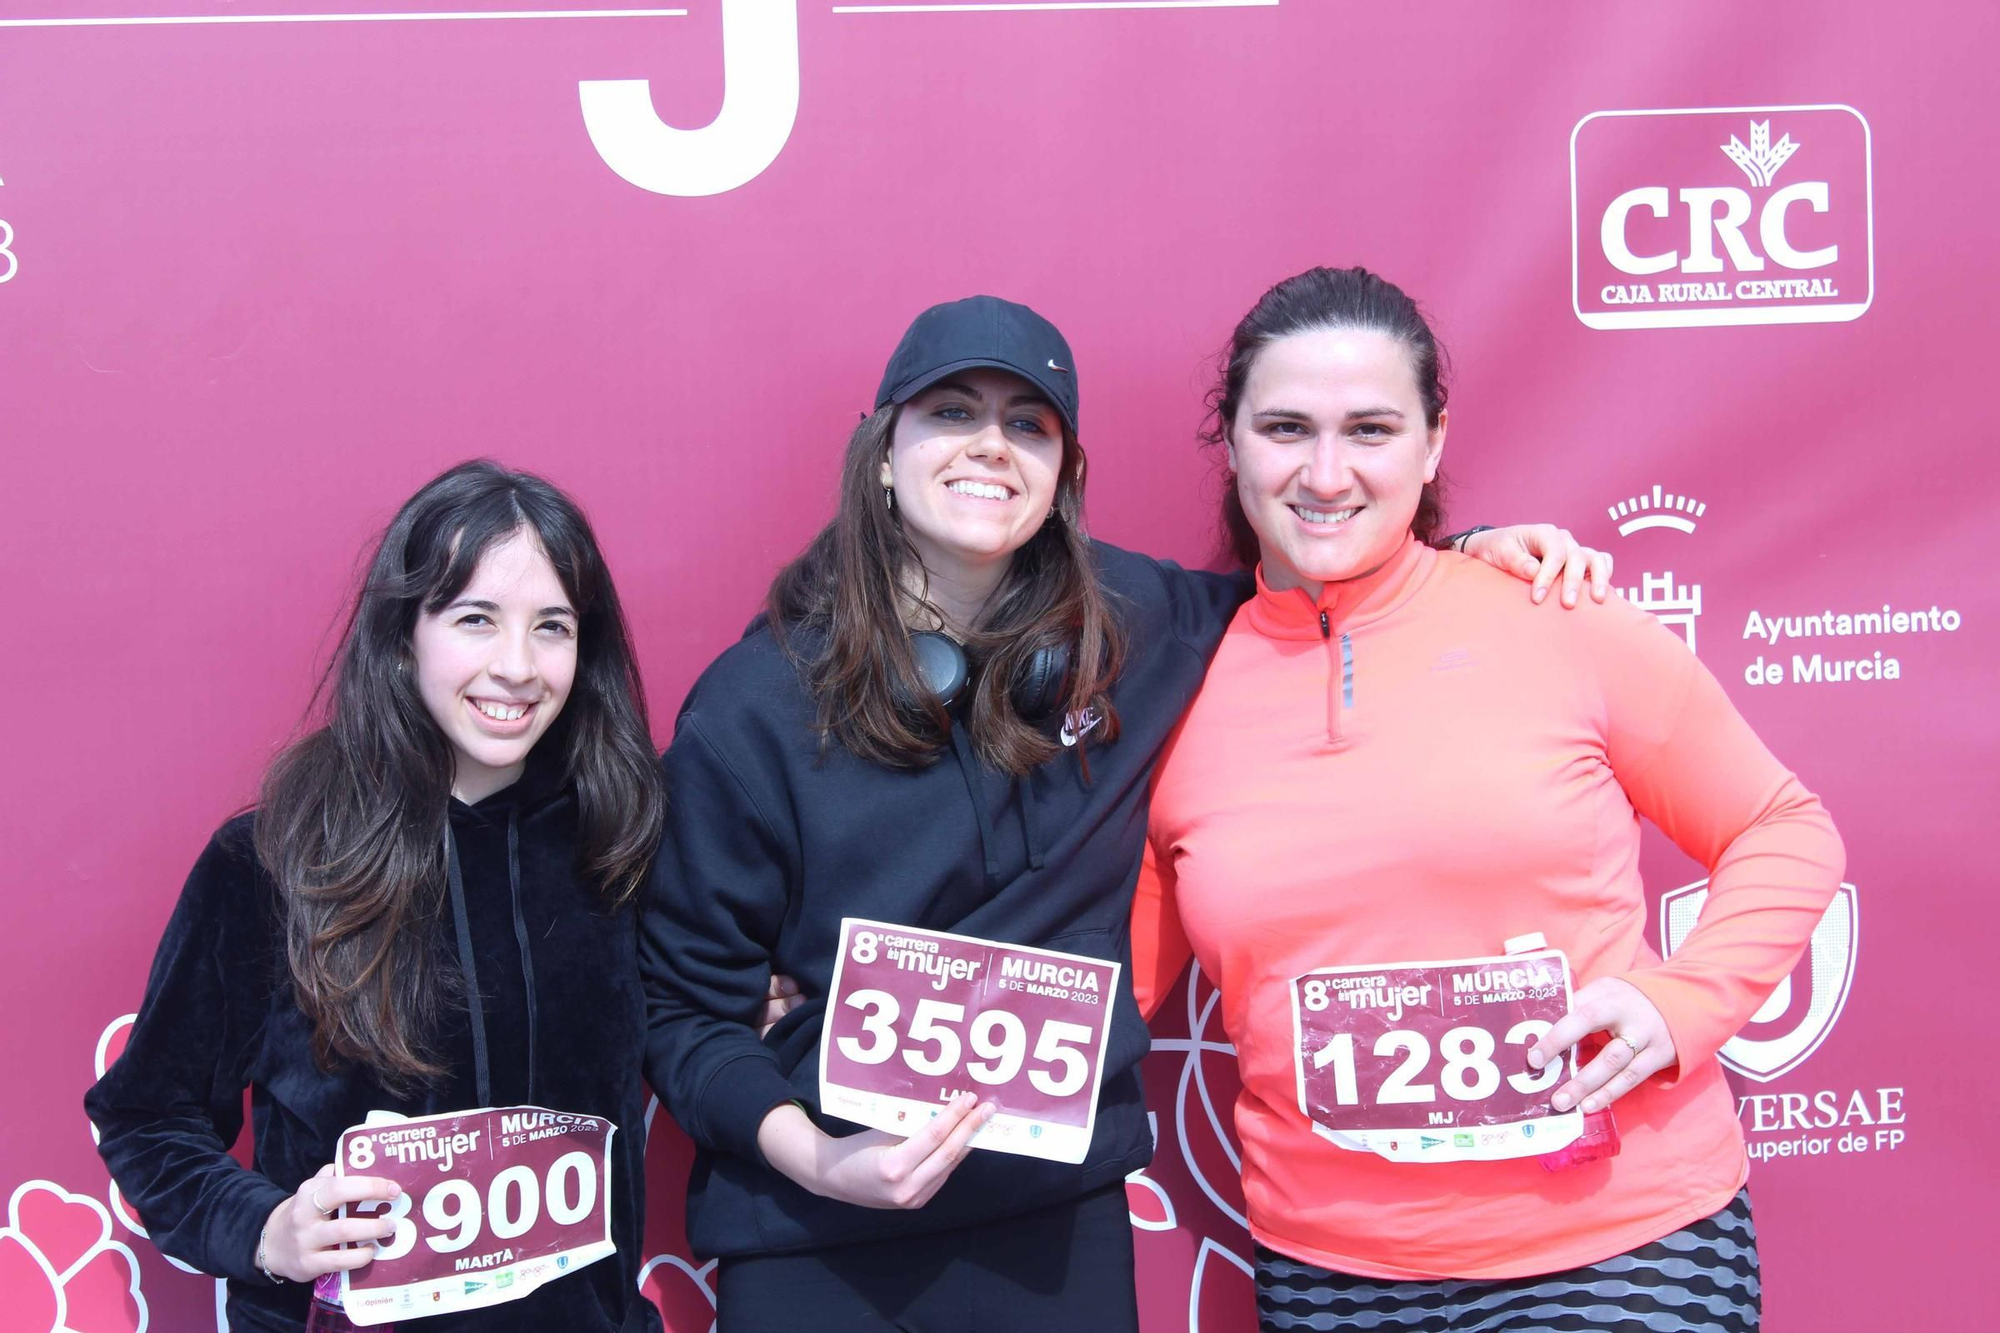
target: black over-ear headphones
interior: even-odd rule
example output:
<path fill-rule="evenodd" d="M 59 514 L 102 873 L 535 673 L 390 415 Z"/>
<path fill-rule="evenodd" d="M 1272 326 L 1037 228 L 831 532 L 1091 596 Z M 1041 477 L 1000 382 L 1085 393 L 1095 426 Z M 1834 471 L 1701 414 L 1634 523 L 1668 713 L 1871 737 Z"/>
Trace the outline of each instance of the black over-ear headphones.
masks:
<path fill-rule="evenodd" d="M 1010 685 L 1010 697 L 1016 713 L 1025 721 L 1035 725 L 1057 714 L 1067 693 L 1070 658 L 1067 644 L 1038 649 L 1025 660 Z M 947 635 L 932 631 L 918 631 L 911 635 L 912 649 L 920 675 L 939 703 L 948 708 L 961 696 L 972 672 L 963 646 Z"/>

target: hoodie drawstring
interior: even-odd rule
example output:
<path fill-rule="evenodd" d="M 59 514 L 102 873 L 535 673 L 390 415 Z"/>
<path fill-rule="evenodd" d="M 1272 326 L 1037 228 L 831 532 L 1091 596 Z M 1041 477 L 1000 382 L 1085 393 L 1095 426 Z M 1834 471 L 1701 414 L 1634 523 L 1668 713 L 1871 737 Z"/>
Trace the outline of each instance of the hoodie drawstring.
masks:
<path fill-rule="evenodd" d="M 1041 870 L 1045 863 L 1044 852 L 1037 839 L 1031 812 L 1032 794 L 1032 774 L 1015 778 L 1014 785 L 1023 837 L 1026 848 L 1028 868 L 1032 870 Z"/>
<path fill-rule="evenodd" d="M 470 931 L 469 917 L 455 837 L 447 818 L 443 839 L 448 884 L 454 915 L 458 958 L 466 990 L 473 1054 L 476 1101 L 479 1106 L 491 1106 L 491 1084 L 484 1011 Z"/>
<path fill-rule="evenodd" d="M 951 745 L 962 774 L 978 828 L 985 881 L 989 888 L 998 882 L 1001 872 L 996 846 L 997 836 L 978 786 L 979 765 L 963 726 L 954 725 L 951 729 Z M 1030 870 L 1041 870 L 1045 864 L 1045 852 L 1037 836 L 1032 811 L 1032 774 L 1012 780 L 1018 815 Z"/>
<path fill-rule="evenodd" d="M 475 1092 L 478 1106 L 492 1105 L 491 1075 L 486 1021 L 470 927 L 470 919 L 455 835 L 447 818 L 443 841 L 449 890 L 453 910 L 458 961 L 465 984 L 474 1067 Z M 510 897 L 514 931 L 520 954 L 526 1004 L 527 1044 L 527 1103 L 535 1101 L 537 1004 L 531 948 L 525 919 L 522 911 L 517 815 L 509 810 L 507 840 Z"/>
<path fill-rule="evenodd" d="M 507 841 L 509 880 L 514 928 L 521 959 L 521 966 L 526 1000 L 527 1084 L 526 1100 L 532 1104 L 536 1099 L 536 1029 L 537 1015 L 536 990 L 530 941 L 521 905 L 520 867 L 518 849 L 518 824 L 516 812 L 510 809 L 508 818 Z"/>
<path fill-rule="evenodd" d="M 988 887 L 998 881 L 1000 870 L 995 849 L 996 836 L 989 819 L 977 785 L 977 759 L 971 752 L 964 728 L 954 724 L 950 732 L 952 747 L 963 777 L 978 828 L 985 880 Z"/>

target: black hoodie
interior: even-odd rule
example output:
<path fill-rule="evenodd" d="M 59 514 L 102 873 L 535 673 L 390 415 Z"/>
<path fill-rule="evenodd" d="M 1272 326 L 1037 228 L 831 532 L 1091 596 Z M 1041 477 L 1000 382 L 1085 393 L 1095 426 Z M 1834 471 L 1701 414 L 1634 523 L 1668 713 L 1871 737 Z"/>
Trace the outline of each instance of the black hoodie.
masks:
<path fill-rule="evenodd" d="M 674 801 L 641 915 L 641 963 L 648 995 L 647 1077 L 700 1149 L 688 1200 L 690 1241 L 698 1256 L 774 1253 L 946 1228 L 1014 1215 L 1108 1185 L 1149 1161 L 1153 1146 L 1137 1071 L 1150 1039 L 1124 979 L 1116 996 L 1094 1138 L 1081 1166 L 975 1151 L 922 1210 L 873 1210 L 812 1195 L 765 1164 L 755 1142 L 766 1112 L 796 1098 L 833 1134 L 857 1128 L 818 1114 L 818 1046 L 842 917 L 859 916 L 1129 962 L 1129 911 L 1143 848 L 1149 783 L 1160 748 L 1196 691 L 1221 632 L 1251 586 L 1248 578 L 1201 574 L 1096 543 L 1098 565 L 1130 637 L 1127 661 L 1111 692 L 1122 734 L 1109 746 L 1089 735 L 1089 779 L 1073 747 L 1019 780 L 980 764 L 958 726 L 950 749 L 928 768 L 898 771 L 868 763 L 814 734 L 815 706 L 793 665 L 761 623 L 705 671 L 684 706 L 664 762 Z M 806 1001 L 760 1040 L 753 1025 L 773 969 L 797 978 Z"/>
<path fill-rule="evenodd" d="M 636 968 L 632 910 L 607 911 L 596 889 L 576 874 L 577 810 L 555 760 L 535 752 L 521 780 L 472 807 L 452 801 L 449 824 L 459 881 L 433 931 L 442 966 L 477 982 L 435 1037 L 448 1074 L 414 1098 L 392 1098 L 365 1069 L 322 1071 L 311 1057 L 310 1026 L 295 1002 L 285 961 L 276 887 L 254 857 L 251 814 L 219 829 L 190 874 L 163 938 L 128 1046 L 84 1100 L 109 1170 L 163 1252 L 229 1281 L 229 1319 L 237 1333 L 296 1333 L 305 1326 L 310 1284 L 273 1284 L 253 1264 L 260 1231 L 276 1204 L 333 1157 L 337 1136 L 378 1107 L 413 1116 L 490 1105 L 530 1104 L 608 1117 L 618 1126 L 612 1145 L 613 1255 L 505 1306 L 420 1320 L 424 1333 L 655 1333 L 658 1313 L 636 1289 L 641 1250 L 646 1092 L 638 1061 L 643 1009 Z M 241 1129 L 246 1085 L 255 1129 L 253 1170 L 246 1170 L 226 1151 Z"/>

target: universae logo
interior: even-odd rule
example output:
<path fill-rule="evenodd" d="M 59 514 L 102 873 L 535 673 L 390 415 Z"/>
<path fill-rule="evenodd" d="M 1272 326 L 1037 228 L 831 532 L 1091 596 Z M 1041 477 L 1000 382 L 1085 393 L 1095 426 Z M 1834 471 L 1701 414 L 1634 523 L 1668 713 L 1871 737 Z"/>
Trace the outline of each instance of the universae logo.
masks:
<path fill-rule="evenodd" d="M 1573 310 L 1591 328 L 1617 329 L 1852 321 L 1868 309 L 1873 300 L 1872 135 L 1866 119 L 1849 105 L 1598 111 L 1577 122 L 1570 139 Z"/>
<path fill-rule="evenodd" d="M 1727 1067 L 1756 1082 L 1769 1082 L 1797 1067 L 1815 1051 L 1831 1031 L 1850 993 L 1858 948 L 1858 895 L 1854 884 L 1842 883 L 1813 931 L 1807 950 L 1745 1026 L 1723 1046 L 1718 1056 Z M 1707 878 L 1663 894 L 1659 902 L 1661 956 L 1671 959 L 1695 929 L 1708 894 Z"/>

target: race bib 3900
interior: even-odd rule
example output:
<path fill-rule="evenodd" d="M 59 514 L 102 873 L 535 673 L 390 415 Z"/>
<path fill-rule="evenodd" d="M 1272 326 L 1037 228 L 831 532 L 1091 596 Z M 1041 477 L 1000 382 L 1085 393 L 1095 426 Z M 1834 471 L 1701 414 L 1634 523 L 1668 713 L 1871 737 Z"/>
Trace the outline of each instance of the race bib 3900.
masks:
<path fill-rule="evenodd" d="M 849 917 L 843 921 L 840 953 L 826 1010 L 819 1069 L 822 1110 L 847 1120 L 906 1136 L 918 1131 L 957 1092 L 968 1091 L 998 1108 L 971 1146 L 1071 1163 L 1083 1162 L 1090 1142 L 1120 964 L 1104 960 Z"/>
<path fill-rule="evenodd" d="M 1564 1147 L 1581 1132 L 1581 1112 L 1555 1113 L 1547 1100 L 1574 1061 L 1556 1060 L 1538 1072 L 1527 1065 L 1526 1050 L 1568 1012 L 1571 988 L 1567 959 L 1558 949 L 1438 962 L 1323 968 L 1302 974 L 1291 981 L 1299 1104 L 1315 1132 L 1340 1146 L 1403 1161 L 1493 1160 L 1538 1155 Z"/>
<path fill-rule="evenodd" d="M 344 1131 L 338 1143 L 337 1173 L 395 1179 L 403 1191 L 385 1210 L 397 1226 L 368 1265 L 344 1274 L 340 1293 L 348 1318 L 362 1326 L 485 1307 L 521 1298 L 544 1284 L 612 1254 L 610 1149 L 616 1126 L 603 1117 L 562 1113 L 538 1107 L 508 1107 L 375 1122 Z M 350 1205 L 348 1216 L 383 1216 L 383 1204 Z"/>

